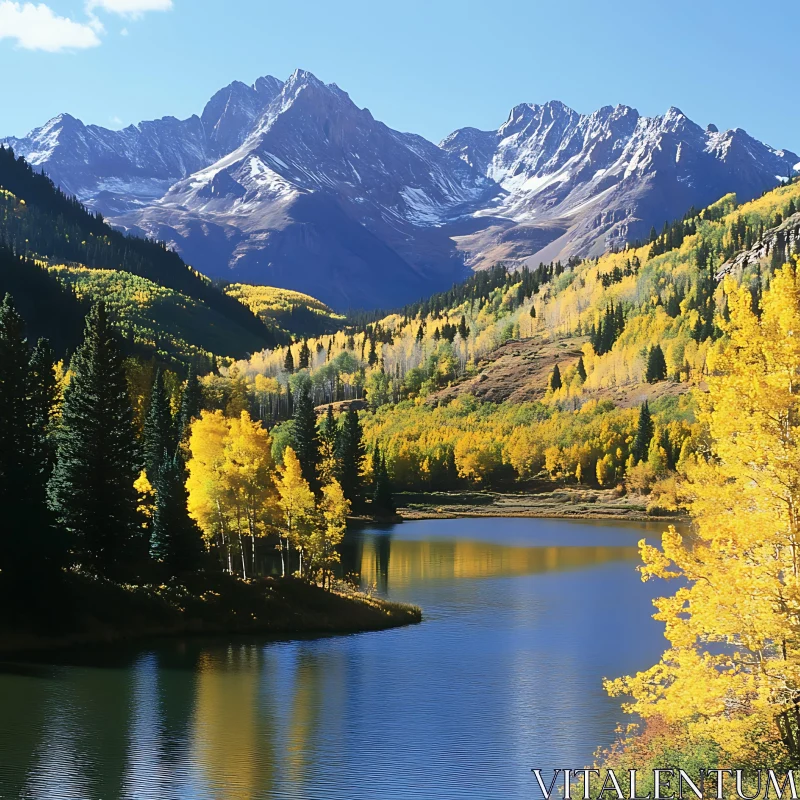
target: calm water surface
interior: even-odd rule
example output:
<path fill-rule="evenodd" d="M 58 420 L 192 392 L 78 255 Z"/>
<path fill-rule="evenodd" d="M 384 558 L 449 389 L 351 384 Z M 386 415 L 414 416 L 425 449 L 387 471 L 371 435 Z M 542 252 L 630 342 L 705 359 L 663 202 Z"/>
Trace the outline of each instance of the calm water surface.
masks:
<path fill-rule="evenodd" d="M 605 696 L 600 681 L 651 665 L 664 647 L 663 627 L 652 620 L 650 600 L 664 586 L 642 584 L 636 571 L 638 539 L 660 532 L 640 525 L 513 519 L 409 522 L 352 536 L 344 556 L 345 567 L 389 597 L 421 604 L 426 615 L 422 625 L 391 631 L 303 641 L 169 641 L 146 647 L 63 654 L 46 663 L 0 664 L 0 798 L 185 800 L 206 799 L 411 800 L 511 800 L 540 797 L 530 769 L 587 765 L 596 747 L 609 744 L 621 715 L 618 702 Z"/>

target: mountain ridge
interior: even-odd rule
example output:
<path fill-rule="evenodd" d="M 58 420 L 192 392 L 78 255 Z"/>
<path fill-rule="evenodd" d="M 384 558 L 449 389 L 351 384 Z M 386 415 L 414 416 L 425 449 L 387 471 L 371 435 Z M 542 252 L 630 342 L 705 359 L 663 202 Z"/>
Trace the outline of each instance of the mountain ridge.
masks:
<path fill-rule="evenodd" d="M 778 184 L 800 166 L 800 156 L 759 143 L 740 128 L 720 132 L 713 126 L 702 128 L 673 106 L 663 116 L 645 117 L 629 105 L 605 106 L 586 116 L 557 101 L 516 105 L 498 130 L 460 128 L 437 145 L 415 134 L 393 130 L 353 103 L 346 91 L 301 69 L 284 82 L 268 75 L 249 86 L 236 80 L 213 95 L 200 115 L 183 120 L 167 117 L 112 132 L 62 114 L 24 138 L 5 140 L 118 228 L 167 242 L 203 273 L 228 280 L 270 284 L 313 294 L 337 308 L 395 306 L 445 288 L 474 271 L 501 261 L 520 264 L 599 254 L 637 238 L 645 238 L 651 226 L 679 216 L 692 206 L 701 207 L 732 191 L 745 201 Z"/>

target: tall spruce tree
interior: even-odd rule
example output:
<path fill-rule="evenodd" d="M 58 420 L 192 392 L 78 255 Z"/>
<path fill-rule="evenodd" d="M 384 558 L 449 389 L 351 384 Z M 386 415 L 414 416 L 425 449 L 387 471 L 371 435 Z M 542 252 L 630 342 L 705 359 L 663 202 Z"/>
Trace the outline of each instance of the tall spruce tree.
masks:
<path fill-rule="evenodd" d="M 337 475 L 336 462 L 337 443 L 339 432 L 332 406 L 328 405 L 326 414 L 319 427 L 319 443 L 320 459 L 319 472 L 322 483 L 327 483 Z"/>
<path fill-rule="evenodd" d="M 562 388 L 562 380 L 560 370 L 558 364 L 556 364 L 549 378 L 548 384 L 550 389 L 553 391 L 556 391 Z"/>
<path fill-rule="evenodd" d="M 667 375 L 667 367 L 663 351 L 659 344 L 655 344 L 649 349 L 645 376 L 647 383 L 655 383 L 666 379 Z"/>
<path fill-rule="evenodd" d="M 634 463 L 638 463 L 647 459 L 650 443 L 654 434 L 654 424 L 649 409 L 647 401 L 641 404 L 637 427 L 637 429 L 631 452 L 634 459 Z"/>
<path fill-rule="evenodd" d="M 584 383 L 586 381 L 587 377 L 583 356 L 580 356 L 577 365 L 576 370 L 578 375 Z"/>
<path fill-rule="evenodd" d="M 186 383 L 182 394 L 176 433 L 179 441 L 185 441 L 188 436 L 192 420 L 199 418 L 203 404 L 202 390 L 195 370 L 192 365 L 189 370 Z"/>
<path fill-rule="evenodd" d="M 55 400 L 55 387 L 52 350 L 42 339 L 31 354 L 25 337 L 23 320 L 16 310 L 11 298 L 8 294 L 0 307 L 0 506 L 2 517 L 0 540 L 0 576 L 4 584 L 18 587 L 29 586 L 36 576 L 61 563 L 61 549 L 46 502 L 46 486 L 51 466 L 51 454 L 48 436 Z"/>
<path fill-rule="evenodd" d="M 164 459 L 171 456 L 177 444 L 169 400 L 165 387 L 162 373 L 159 368 L 156 373 L 144 422 L 143 435 L 143 458 L 145 470 L 152 485 L 158 475 Z"/>
<path fill-rule="evenodd" d="M 141 467 L 121 348 L 103 302 L 94 307 L 87 317 L 84 341 L 76 352 L 71 364 L 73 376 L 65 391 L 57 443 L 57 457 L 49 488 L 50 505 L 62 525 L 72 535 L 75 559 L 86 568 L 104 576 L 127 579 L 136 576 L 146 559 L 147 545 L 137 507 L 137 494 L 133 486 Z"/>
<path fill-rule="evenodd" d="M 172 577 L 200 569 L 205 552 L 200 529 L 189 515 L 187 507 L 186 472 L 182 454 L 178 451 L 172 454 L 165 453 L 153 482 L 156 498 L 151 530 L 150 547 L 151 556 L 162 564 L 166 574 Z"/>
<path fill-rule="evenodd" d="M 337 470 L 339 480 L 346 498 L 350 501 L 354 508 L 360 508 L 363 500 L 363 478 L 362 474 L 365 451 L 362 428 L 357 412 L 351 408 L 346 413 L 337 444 Z"/>
<path fill-rule="evenodd" d="M 320 449 L 316 421 L 316 414 L 308 380 L 300 383 L 295 400 L 292 428 L 292 447 L 296 454 L 301 466 L 303 477 L 315 493 L 320 489 L 318 470 L 320 460 Z"/>
<path fill-rule="evenodd" d="M 300 369 L 308 369 L 310 365 L 311 355 L 307 340 L 304 339 L 299 352 L 298 367 Z"/>
<path fill-rule="evenodd" d="M 373 494 L 372 498 L 373 512 L 377 515 L 393 515 L 396 511 L 392 485 L 387 466 L 385 456 L 380 450 L 379 446 L 376 442 L 372 455 L 373 487 Z"/>

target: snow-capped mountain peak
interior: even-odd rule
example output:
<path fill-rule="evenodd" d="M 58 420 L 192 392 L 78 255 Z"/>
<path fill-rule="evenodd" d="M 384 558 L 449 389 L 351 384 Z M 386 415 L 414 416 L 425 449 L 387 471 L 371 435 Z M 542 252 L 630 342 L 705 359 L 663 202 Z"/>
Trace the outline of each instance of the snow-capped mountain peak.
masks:
<path fill-rule="evenodd" d="M 236 80 L 214 94 L 199 115 L 183 120 L 168 116 L 113 131 L 61 114 L 21 139 L 4 140 L 65 188 L 104 213 L 114 225 L 168 241 L 203 272 L 308 291 L 337 306 L 395 305 L 449 285 L 469 268 L 481 268 L 502 260 L 520 263 L 597 253 L 648 233 L 650 228 L 733 191 L 744 201 L 785 180 L 800 157 L 758 142 L 741 129 L 701 128 L 674 106 L 661 116 L 643 117 L 631 106 L 610 104 L 584 115 L 557 100 L 515 105 L 497 130 L 458 129 L 436 145 L 415 134 L 393 130 L 354 103 L 343 89 L 299 68 L 284 82 L 266 75 L 250 85 Z"/>

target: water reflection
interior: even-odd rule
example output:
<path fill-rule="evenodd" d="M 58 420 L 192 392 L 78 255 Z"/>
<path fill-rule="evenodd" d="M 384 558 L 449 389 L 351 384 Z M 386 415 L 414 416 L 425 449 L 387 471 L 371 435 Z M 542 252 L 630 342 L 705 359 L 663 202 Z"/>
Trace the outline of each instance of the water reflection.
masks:
<path fill-rule="evenodd" d="M 476 541 L 421 541 L 393 540 L 390 533 L 369 537 L 363 545 L 359 576 L 362 586 L 375 586 L 381 593 L 388 594 L 391 589 L 406 589 L 410 586 L 428 581 L 474 579 L 522 575 L 582 568 L 615 561 L 636 559 L 638 551 L 636 545 L 620 546 L 529 547 L 513 546 Z"/>
<path fill-rule="evenodd" d="M 648 596 L 634 570 L 641 529 L 514 520 L 472 521 L 452 526 L 430 523 L 364 532 L 349 539 L 343 558 L 345 570 L 389 596 L 420 602 L 427 614 L 422 626 L 377 634 L 302 641 L 164 642 L 145 650 L 103 650 L 59 656 L 57 665 L 8 665 L 0 674 L 0 798 L 66 799 L 229 800 L 304 798 L 319 800 L 510 798 L 535 796 L 529 773 L 532 763 L 582 763 L 612 734 L 619 707 L 601 692 L 600 678 L 645 666 L 660 650 L 660 629 L 649 619 Z"/>

